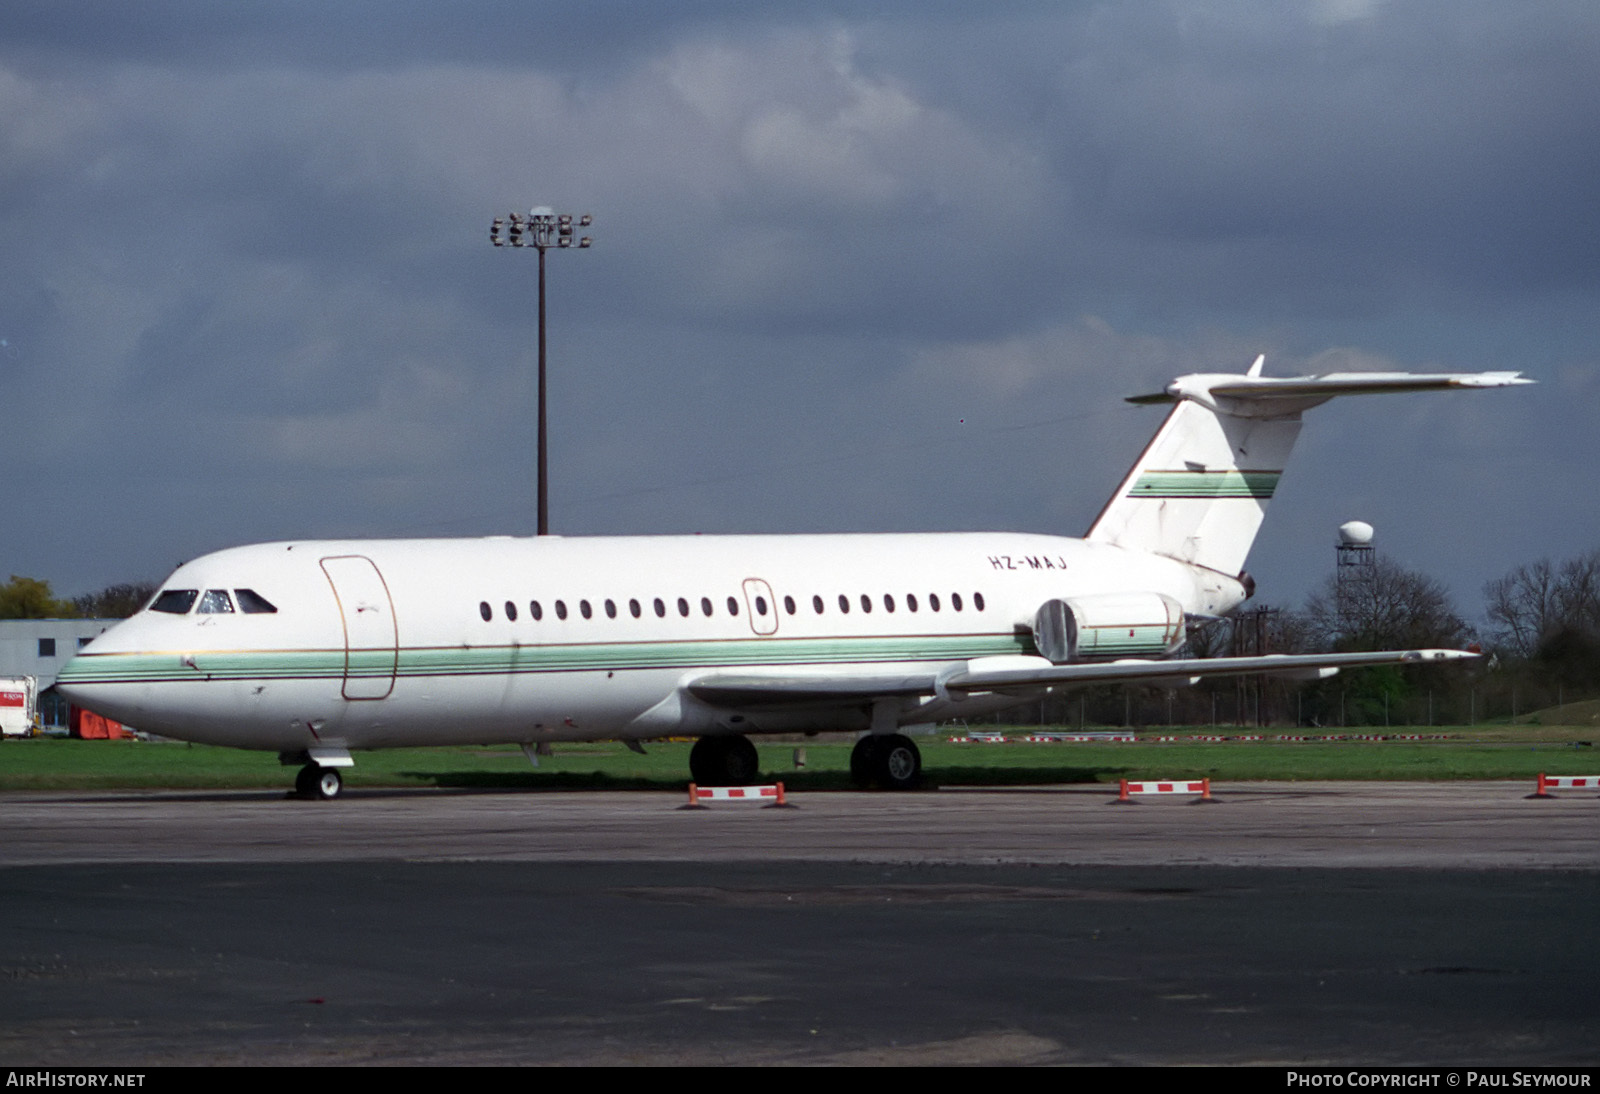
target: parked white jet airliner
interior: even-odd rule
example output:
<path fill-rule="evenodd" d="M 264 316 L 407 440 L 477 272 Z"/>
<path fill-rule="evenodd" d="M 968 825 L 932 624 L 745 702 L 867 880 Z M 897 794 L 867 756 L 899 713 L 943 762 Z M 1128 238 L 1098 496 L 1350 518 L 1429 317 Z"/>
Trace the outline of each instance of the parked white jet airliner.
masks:
<path fill-rule="evenodd" d="M 187 740 L 280 752 L 282 762 L 304 764 L 296 783 L 303 797 L 335 797 L 352 750 L 433 744 L 560 741 L 698 736 L 689 765 L 701 784 L 748 782 L 758 771 L 748 734 L 837 730 L 863 731 L 851 764 L 858 781 L 908 788 L 920 780 L 921 755 L 902 727 L 991 713 L 1058 688 L 1113 682 L 1188 682 L 1206 675 L 1266 672 L 1325 677 L 1345 665 L 1449 660 L 1472 655 L 1444 650 L 1173 660 L 1190 623 L 1228 614 L 1254 592 L 1242 568 L 1307 410 L 1337 395 L 1511 386 L 1532 382 L 1510 372 L 1455 374 L 1354 373 L 1266 379 L 1259 358 L 1246 374 L 1191 374 L 1138 401 L 1176 404 L 1084 539 L 1010 533 L 775 536 L 695 536 L 282 542 L 223 550 L 179 567 L 144 611 L 97 638 L 63 669 L 56 686 L 73 702 L 138 728 Z"/>

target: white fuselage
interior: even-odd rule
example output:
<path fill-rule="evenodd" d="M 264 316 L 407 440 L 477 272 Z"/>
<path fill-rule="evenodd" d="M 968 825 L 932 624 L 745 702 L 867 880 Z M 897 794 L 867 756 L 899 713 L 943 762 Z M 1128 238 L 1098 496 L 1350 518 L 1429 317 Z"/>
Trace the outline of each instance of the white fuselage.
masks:
<path fill-rule="evenodd" d="M 72 701 L 140 729 L 188 740 L 287 752 L 323 747 L 354 749 L 428 744 L 548 741 L 867 728 L 873 714 L 867 706 L 835 703 L 804 709 L 740 711 L 698 703 L 684 684 L 709 672 L 740 669 L 831 677 L 847 671 L 921 671 L 996 656 L 1031 654 L 1034 615 L 1046 600 L 1120 593 L 1162 593 L 1191 615 L 1214 616 L 1233 610 L 1246 594 L 1235 579 L 1156 555 L 1075 539 L 1012 532 L 896 535 L 565 537 L 295 542 L 232 548 L 186 563 L 167 580 L 164 590 L 232 590 L 234 611 L 143 611 L 99 637 L 69 665 L 58 686 Z M 998 695 L 952 703 L 936 696 L 904 701 L 893 716 L 902 725 L 1013 706 L 1018 697 Z M 238 605 L 238 589 L 259 593 L 276 611 L 245 612 Z"/>

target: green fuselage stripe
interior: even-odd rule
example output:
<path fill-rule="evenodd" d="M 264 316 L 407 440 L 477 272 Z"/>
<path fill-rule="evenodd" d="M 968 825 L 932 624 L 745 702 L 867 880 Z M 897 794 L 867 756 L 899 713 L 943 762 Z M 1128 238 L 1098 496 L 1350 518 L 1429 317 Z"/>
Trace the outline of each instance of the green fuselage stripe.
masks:
<path fill-rule="evenodd" d="M 79 654 L 58 677 L 60 683 L 135 683 L 205 679 L 295 679 L 357 677 L 424 677 L 739 666 L 965 660 L 985 656 L 1036 652 L 1026 635 L 978 634 L 953 636 L 901 636 L 858 638 L 780 639 L 458 647 L 431 647 L 345 651 L 337 648 L 318 650 Z"/>

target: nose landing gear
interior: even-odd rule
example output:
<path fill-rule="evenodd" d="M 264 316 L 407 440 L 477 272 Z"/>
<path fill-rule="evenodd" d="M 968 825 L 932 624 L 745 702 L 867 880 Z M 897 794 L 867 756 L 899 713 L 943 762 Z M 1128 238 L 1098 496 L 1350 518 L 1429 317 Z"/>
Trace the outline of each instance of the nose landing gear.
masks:
<path fill-rule="evenodd" d="M 297 774 L 295 782 L 296 794 L 303 799 L 316 800 L 331 800 L 337 797 L 342 789 L 342 778 L 337 769 L 308 763 Z"/>
<path fill-rule="evenodd" d="M 305 800 L 333 800 L 342 792 L 342 777 L 337 769 L 354 765 L 349 752 L 346 748 L 328 746 L 279 754 L 279 763 L 285 766 L 302 765 L 295 778 L 295 796 Z"/>

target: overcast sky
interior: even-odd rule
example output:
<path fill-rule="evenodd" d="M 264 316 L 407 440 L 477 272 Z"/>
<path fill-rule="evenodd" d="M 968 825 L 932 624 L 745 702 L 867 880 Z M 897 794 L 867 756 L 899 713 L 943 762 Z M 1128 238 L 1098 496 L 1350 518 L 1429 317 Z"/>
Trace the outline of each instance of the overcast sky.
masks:
<path fill-rule="evenodd" d="M 1250 562 L 1264 601 L 1294 605 L 1331 571 L 1335 526 L 1355 517 L 1375 524 L 1381 551 L 1446 582 L 1469 618 L 1480 615 L 1482 584 L 1523 562 L 1600 548 L 1600 4 L 1471 0 L 1127 3 L 479 2 L 8 0 L 0 9 L 0 352 L 8 513 L 0 528 L 0 571 L 44 578 L 63 596 L 165 574 L 175 563 L 230 544 L 297 537 L 522 534 L 533 529 L 536 254 L 490 247 L 492 217 L 538 204 L 595 216 L 593 249 L 549 256 L 553 529 L 567 534 L 1010 529 L 1081 535 L 1162 416 L 1121 402 L 1190 370 L 1240 370 L 1265 351 L 1270 375 L 1331 368 L 1522 369 L 1540 386 L 1493 393 L 1342 400 L 1313 412 Z"/>

